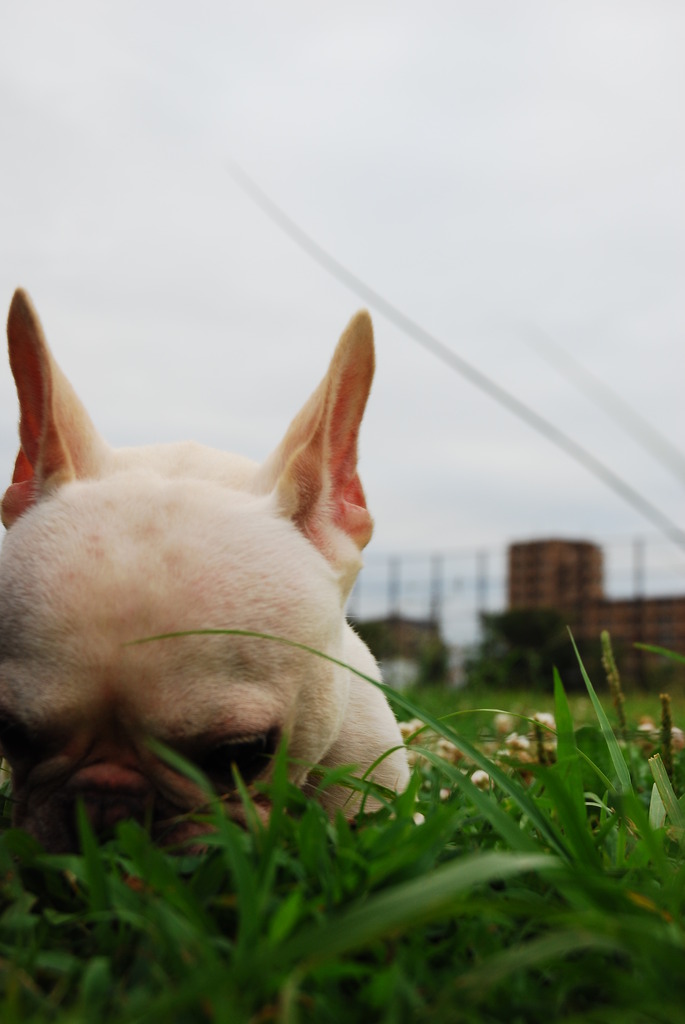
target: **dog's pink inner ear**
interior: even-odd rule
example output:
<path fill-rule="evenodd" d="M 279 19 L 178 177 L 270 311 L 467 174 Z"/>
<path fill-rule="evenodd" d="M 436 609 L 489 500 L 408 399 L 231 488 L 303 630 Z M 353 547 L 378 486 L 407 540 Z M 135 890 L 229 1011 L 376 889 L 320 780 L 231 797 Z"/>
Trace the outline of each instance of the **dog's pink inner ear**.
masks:
<path fill-rule="evenodd" d="M 371 322 L 367 314 L 359 314 L 352 321 L 339 343 L 326 376 L 317 390 L 293 422 L 279 448 L 264 467 L 267 476 L 276 472 L 276 483 L 283 511 L 331 562 L 339 561 L 337 539 L 340 530 L 351 539 L 359 550 L 369 542 L 373 526 L 357 470 L 357 450 L 359 431 L 374 372 L 374 354 Z"/>
<path fill-rule="evenodd" d="M 22 449 L 20 449 L 16 459 L 15 464 L 12 482 L 18 484 L 32 480 L 34 475 L 32 466 Z"/>
<path fill-rule="evenodd" d="M 43 482 L 72 465 L 62 440 L 55 416 L 53 397 L 54 371 L 51 358 L 38 320 L 28 302 L 15 320 L 10 314 L 10 360 L 20 402 L 20 424 L 19 429 L 22 453 L 32 477 L 37 472 Z M 26 479 L 26 468 L 20 468 L 22 479 Z M 19 468 L 15 464 L 15 478 Z"/>
<path fill-rule="evenodd" d="M 45 368 L 41 365 L 40 352 L 41 333 L 40 325 L 34 321 L 33 312 L 28 306 L 22 307 L 16 300 L 15 295 L 8 323 L 8 332 L 10 363 L 17 387 L 20 406 L 20 422 L 19 431 L 22 448 L 15 466 L 15 480 L 22 454 L 31 472 L 39 457 L 39 445 L 46 404 L 45 385 Z M 15 306 L 20 307 L 15 314 Z"/>
<path fill-rule="evenodd" d="M 361 550 L 370 540 L 373 525 L 357 470 L 359 430 L 373 375 L 373 352 L 372 348 L 370 367 L 367 359 L 366 364 L 347 366 L 338 385 L 338 392 L 329 424 L 329 468 L 331 483 L 332 517 L 334 524 L 354 539 Z"/>
<path fill-rule="evenodd" d="M 20 449 L 15 464 L 12 483 L 3 496 L 1 507 L 2 524 L 8 527 L 31 506 L 35 500 L 34 496 L 33 469 L 22 449 Z"/>
<path fill-rule="evenodd" d="M 17 388 L 20 410 L 19 432 L 21 447 L 15 464 L 13 480 L 2 501 L 2 521 L 6 527 L 30 507 L 47 490 L 77 476 L 91 475 L 97 451 L 98 439 L 87 414 L 53 359 L 44 337 L 40 323 L 28 297 L 22 290 L 17 290 L 11 303 L 8 321 L 8 337 L 10 364 Z"/>

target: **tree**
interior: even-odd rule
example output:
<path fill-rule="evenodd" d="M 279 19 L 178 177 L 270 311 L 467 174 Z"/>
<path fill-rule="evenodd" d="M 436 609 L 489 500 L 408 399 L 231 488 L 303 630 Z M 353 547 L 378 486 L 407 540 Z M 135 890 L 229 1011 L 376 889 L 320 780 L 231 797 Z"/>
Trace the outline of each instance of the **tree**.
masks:
<path fill-rule="evenodd" d="M 481 616 L 483 638 L 474 657 L 466 663 L 467 680 L 471 684 L 481 683 L 513 689 L 532 689 L 549 688 L 552 684 L 554 666 L 558 669 L 566 688 L 570 690 L 582 688 L 584 684 L 567 629 L 565 617 L 554 609 L 517 609 L 495 614 L 485 614 Z M 584 664 L 592 676 L 599 665 L 599 638 L 596 645 L 579 645 Z"/>

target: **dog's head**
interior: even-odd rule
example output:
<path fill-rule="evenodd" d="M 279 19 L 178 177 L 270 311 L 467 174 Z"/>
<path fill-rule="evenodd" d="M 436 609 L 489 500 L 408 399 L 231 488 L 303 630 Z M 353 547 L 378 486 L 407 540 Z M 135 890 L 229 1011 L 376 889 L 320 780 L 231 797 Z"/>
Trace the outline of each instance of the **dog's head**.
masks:
<path fill-rule="evenodd" d="M 350 678 L 342 668 L 297 646 L 306 645 L 339 660 L 349 656 L 351 640 L 343 609 L 373 528 L 357 473 L 357 437 L 375 366 L 369 315 L 355 316 L 340 341 L 324 380 L 292 423 L 280 445 L 263 465 L 191 444 L 113 450 L 102 440 L 49 350 L 28 297 L 19 290 L 12 301 L 8 324 L 9 354 L 20 403 L 20 448 L 12 481 L 1 504 L 6 533 L 0 556 L 0 749 L 12 768 L 15 819 L 55 851 L 75 848 L 75 806 L 80 799 L 99 834 L 126 816 L 150 822 L 155 833 L 176 840 L 192 836 L 197 827 L 177 819 L 205 802 L 202 793 L 151 749 L 149 739 L 158 741 L 199 764 L 238 819 L 241 811 L 233 792 L 234 765 L 248 783 L 268 776 L 271 757 L 281 740 L 287 741 L 294 780 L 299 785 L 335 742 L 346 714 Z M 290 644 L 225 633 L 177 636 L 139 644 L 134 641 L 193 630 L 236 630 L 284 637 Z"/>

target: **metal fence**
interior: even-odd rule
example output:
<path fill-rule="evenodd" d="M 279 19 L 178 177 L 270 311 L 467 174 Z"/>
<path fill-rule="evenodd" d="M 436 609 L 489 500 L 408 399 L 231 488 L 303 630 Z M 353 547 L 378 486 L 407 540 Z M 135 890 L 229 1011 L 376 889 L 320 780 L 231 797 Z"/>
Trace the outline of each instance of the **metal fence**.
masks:
<path fill-rule="evenodd" d="M 437 621 L 447 642 L 454 645 L 470 645 L 479 639 L 480 613 L 503 611 L 507 604 L 507 545 L 427 553 L 385 553 L 372 551 L 366 554 L 364 567 L 351 596 L 348 611 L 351 617 L 360 620 L 383 618 L 392 615 Z M 604 593 L 609 598 L 673 596 L 685 594 L 685 556 L 672 545 L 658 537 L 641 537 L 634 538 L 611 538 L 597 541 L 604 554 Z"/>

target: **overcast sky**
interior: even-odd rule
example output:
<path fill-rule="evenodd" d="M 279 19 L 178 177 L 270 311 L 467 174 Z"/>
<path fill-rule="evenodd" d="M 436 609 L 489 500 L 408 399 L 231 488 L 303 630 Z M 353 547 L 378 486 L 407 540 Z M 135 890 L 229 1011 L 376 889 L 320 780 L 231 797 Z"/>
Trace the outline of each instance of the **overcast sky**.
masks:
<path fill-rule="evenodd" d="M 338 336 L 362 301 L 294 245 L 237 186 L 226 167 L 235 160 L 300 226 L 367 284 L 464 358 L 587 448 L 683 529 L 685 482 L 644 450 L 529 344 L 541 337 L 571 355 L 683 450 L 685 223 L 685 5 L 678 2 L 470 2 L 374 3 L 94 2 L 5 3 L 0 22 L 0 303 L 5 309 L 17 284 L 31 292 L 54 352 L 106 438 L 115 445 L 190 438 L 262 459 L 324 372 Z M 508 541 L 549 535 L 608 540 L 645 535 L 676 579 L 685 582 L 685 555 L 593 476 L 425 351 L 373 307 L 379 368 L 361 440 L 363 482 L 377 524 L 372 553 L 500 546 Z M 8 480 L 16 448 L 16 406 L 8 370 L 0 373 L 0 461 Z"/>

